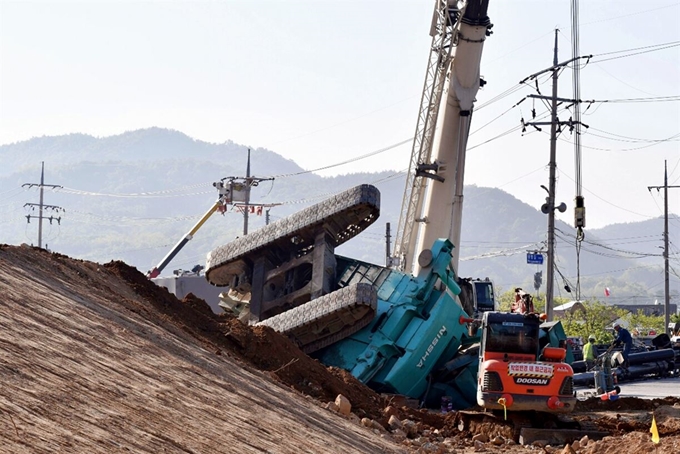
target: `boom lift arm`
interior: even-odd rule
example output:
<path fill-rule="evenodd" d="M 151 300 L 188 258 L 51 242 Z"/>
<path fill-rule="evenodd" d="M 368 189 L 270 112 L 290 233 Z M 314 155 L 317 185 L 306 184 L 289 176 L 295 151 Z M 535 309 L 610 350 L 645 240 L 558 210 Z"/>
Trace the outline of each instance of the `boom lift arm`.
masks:
<path fill-rule="evenodd" d="M 168 253 L 157 266 L 147 272 L 147 278 L 152 279 L 159 276 L 164 269 L 188 242 L 192 239 L 194 235 L 215 211 L 224 211 L 225 201 L 222 195 L 211 207 L 192 228 Z"/>
<path fill-rule="evenodd" d="M 226 205 L 238 201 L 244 201 L 248 190 L 247 184 L 237 181 L 237 177 L 225 177 L 218 182 L 214 182 L 213 185 L 218 191 L 218 198 L 210 208 L 192 228 L 168 253 L 157 266 L 147 272 L 147 277 L 151 279 L 158 277 L 163 270 L 181 250 L 193 237 L 194 235 L 210 217 L 214 212 L 219 211 L 223 214 L 226 210 Z"/>

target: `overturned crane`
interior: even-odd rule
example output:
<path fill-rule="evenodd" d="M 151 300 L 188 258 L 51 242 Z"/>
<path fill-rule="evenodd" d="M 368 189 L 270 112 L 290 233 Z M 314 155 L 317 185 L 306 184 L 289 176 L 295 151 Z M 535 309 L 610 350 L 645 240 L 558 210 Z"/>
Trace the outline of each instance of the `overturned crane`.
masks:
<path fill-rule="evenodd" d="M 488 0 L 460 2 L 436 0 L 432 30 L 433 42 L 409 176 L 397 243 L 397 263 L 385 267 L 336 255 L 334 249 L 375 222 L 380 212 L 378 188 L 368 185 L 360 185 L 218 248 L 207 255 L 206 276 L 211 284 L 230 287 L 225 296 L 225 306 L 235 308 L 249 295 L 248 323 L 266 325 L 289 336 L 300 348 L 327 365 L 341 367 L 377 391 L 413 397 L 428 407 L 439 406 L 442 398 L 449 399 L 455 409 L 468 408 L 479 403 L 485 407 L 560 412 L 573 410 L 572 374 L 559 341 L 565 338 L 560 324 L 541 324 L 534 314 L 475 320 L 483 313 L 495 310 L 491 282 L 459 278 L 456 274 L 457 254 L 454 245 L 460 238 L 463 179 L 466 145 L 474 99 L 481 82 L 478 74 L 482 47 L 491 25 L 487 15 Z M 480 323 L 484 333 L 497 326 L 517 336 L 516 351 L 500 352 L 476 332 Z M 418 234 L 420 224 L 426 227 Z"/>
<path fill-rule="evenodd" d="M 250 294 L 249 321 L 254 324 L 267 325 L 287 335 L 305 351 L 325 363 L 346 369 L 362 381 L 377 389 L 435 402 L 445 395 L 454 397 L 458 408 L 475 404 L 477 350 L 469 349 L 479 339 L 468 334 L 467 314 L 454 298 L 461 290 L 449 265 L 453 246 L 447 239 L 438 240 L 420 259 L 421 273 L 415 276 L 384 267 L 335 255 L 334 248 L 358 234 L 377 219 L 379 212 L 379 191 L 372 185 L 360 185 L 211 251 L 207 259 L 206 276 L 213 285 L 226 286 L 240 294 Z M 466 360 L 457 359 L 456 364 L 446 364 L 463 351 Z M 434 372 L 439 377 L 433 382 L 431 376 Z"/>

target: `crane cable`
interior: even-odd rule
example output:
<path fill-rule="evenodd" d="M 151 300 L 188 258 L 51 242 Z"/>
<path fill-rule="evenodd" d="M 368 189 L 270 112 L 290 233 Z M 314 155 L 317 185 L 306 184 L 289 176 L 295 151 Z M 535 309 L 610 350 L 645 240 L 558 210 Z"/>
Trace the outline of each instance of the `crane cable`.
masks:
<path fill-rule="evenodd" d="M 574 144 L 575 178 L 576 191 L 575 204 L 575 214 L 576 240 L 575 244 L 576 258 L 576 271 L 575 300 L 580 301 L 580 255 L 582 242 L 585 236 L 583 229 L 585 226 L 585 210 L 584 199 L 582 195 L 582 178 L 581 165 L 582 161 L 581 150 L 581 110 L 580 103 L 575 103 L 573 107 L 574 125 Z M 579 0 L 571 0 L 571 24 L 572 38 L 571 42 L 572 58 L 578 58 L 580 54 L 579 35 Z M 572 70 L 572 77 L 573 99 L 580 100 L 580 65 L 573 65 Z"/>

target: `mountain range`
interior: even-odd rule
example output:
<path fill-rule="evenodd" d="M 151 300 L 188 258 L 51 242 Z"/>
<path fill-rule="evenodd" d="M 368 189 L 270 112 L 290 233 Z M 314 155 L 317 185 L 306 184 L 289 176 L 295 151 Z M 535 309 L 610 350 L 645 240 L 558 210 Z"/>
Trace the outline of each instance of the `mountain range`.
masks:
<path fill-rule="evenodd" d="M 251 156 L 251 176 L 265 179 L 251 192 L 252 203 L 263 205 L 262 215 L 249 215 L 248 232 L 253 230 L 350 187 L 365 183 L 374 184 L 381 192 L 381 218 L 366 231 L 337 249 L 339 254 L 379 264 L 385 264 L 387 222 L 391 225 L 392 239 L 396 231 L 404 189 L 405 175 L 393 172 L 363 172 L 324 178 L 263 147 L 252 150 L 230 141 L 220 144 L 202 142 L 172 129 L 150 128 L 102 138 L 81 134 L 37 138 L 0 146 L 0 243 L 37 245 L 41 162 L 44 162 L 44 183 L 44 187 L 43 203 L 50 206 L 43 212 L 42 245 L 57 253 L 102 263 L 119 259 L 145 272 L 155 266 L 210 208 L 218 196 L 212 184 L 230 176 L 245 177 L 247 160 Z M 663 217 L 646 221 L 611 225 L 587 231 L 583 240 L 577 243 L 573 226 L 556 221 L 555 296 L 576 299 L 596 298 L 619 304 L 664 302 Z M 490 277 L 502 292 L 517 287 L 534 292 L 534 273 L 543 271 L 540 293 L 545 291 L 545 265 L 527 265 L 527 251 L 546 250 L 547 215 L 500 189 L 467 185 L 465 191 L 459 271 L 462 276 Z M 244 233 L 244 216 L 235 209 L 211 216 L 165 270 L 165 274 L 204 263 L 206 252 Z M 676 250 L 671 248 L 670 297 L 677 299 L 680 283 Z M 677 229 L 670 228 L 669 244 L 678 244 Z M 672 226 L 679 225 L 676 217 L 671 218 Z"/>

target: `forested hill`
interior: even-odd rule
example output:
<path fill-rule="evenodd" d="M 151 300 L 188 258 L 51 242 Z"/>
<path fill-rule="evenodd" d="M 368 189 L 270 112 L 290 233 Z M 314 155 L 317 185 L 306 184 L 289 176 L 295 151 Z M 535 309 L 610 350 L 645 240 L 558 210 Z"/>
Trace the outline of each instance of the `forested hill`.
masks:
<path fill-rule="evenodd" d="M 227 176 L 245 176 L 247 147 L 231 142 L 213 144 L 193 139 L 180 132 L 155 127 L 102 138 L 79 134 L 37 138 L 0 147 L 0 243 L 38 243 L 37 219 L 25 217 L 38 214 L 25 203 L 39 203 L 39 190 L 21 185 L 40 182 L 40 162 L 45 161 L 45 183 L 64 187 L 44 194 L 44 203 L 63 208 L 45 211 L 54 220 L 43 225 L 43 246 L 73 257 L 103 262 L 120 259 L 145 271 L 156 265 L 212 205 L 217 195 L 212 183 Z M 466 186 L 459 271 L 462 276 L 490 277 L 504 290 L 517 286 L 532 290 L 534 272 L 546 268 L 526 264 L 526 250 L 540 248 L 546 238 L 547 218 L 539 210 L 498 189 Z M 258 148 L 251 151 L 252 175 L 276 178 L 253 189 L 253 203 L 278 204 L 269 209 L 270 220 L 276 220 L 342 190 L 364 182 L 376 185 L 381 191 L 381 217 L 369 230 L 337 250 L 340 254 L 382 264 L 385 258 L 385 226 L 388 221 L 395 236 L 404 186 L 404 175 L 391 172 L 349 174 L 335 177 L 323 177 L 306 172 L 295 163 L 269 150 Z M 637 223 L 619 224 L 587 231 L 578 262 L 582 299 L 594 296 L 602 299 L 605 286 L 611 289 L 610 302 L 650 303 L 663 295 L 663 259 L 661 255 L 663 224 L 662 218 Z M 204 261 L 206 252 L 244 233 L 242 215 L 233 210 L 223 216 L 213 215 L 165 271 L 188 269 Z M 572 297 L 563 290 L 566 284 L 575 289 L 577 263 L 573 227 L 557 222 L 557 296 Z M 672 252 L 671 287 L 675 295 L 680 288 L 675 270 L 680 270 L 676 254 Z M 265 215 L 250 217 L 249 232 L 265 224 Z M 677 229 L 671 229 L 670 244 L 678 243 Z"/>
<path fill-rule="evenodd" d="M 8 175 L 26 169 L 35 169 L 36 160 L 49 162 L 53 165 L 72 165 L 84 162 L 110 162 L 155 163 L 170 160 L 182 160 L 191 159 L 226 164 L 243 172 L 246 164 L 246 154 L 243 147 L 230 141 L 220 144 L 215 144 L 193 139 L 179 131 L 157 128 L 150 128 L 128 132 L 114 136 L 98 138 L 82 134 L 71 134 L 62 136 L 33 138 L 27 141 L 0 146 L 0 155 L 3 165 L 0 169 L 0 176 Z M 296 163 L 270 151 L 261 148 L 254 151 L 252 161 L 253 168 L 264 168 L 277 169 L 277 174 L 298 172 L 302 170 Z"/>

